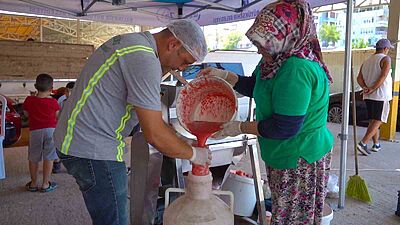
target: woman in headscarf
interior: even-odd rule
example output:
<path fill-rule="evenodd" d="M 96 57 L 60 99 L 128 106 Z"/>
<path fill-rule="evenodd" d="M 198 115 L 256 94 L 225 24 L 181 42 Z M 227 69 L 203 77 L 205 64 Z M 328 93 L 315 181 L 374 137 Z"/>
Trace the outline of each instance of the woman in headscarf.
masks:
<path fill-rule="evenodd" d="M 320 224 L 326 191 L 326 186 L 331 156 L 330 152 L 333 146 L 333 137 L 326 125 L 329 96 L 329 83 L 332 79 L 322 59 L 318 41 L 316 37 L 311 8 L 308 3 L 303 0 L 282 0 L 268 5 L 260 12 L 251 28 L 247 31 L 246 35 L 257 48 L 262 58 L 255 70 L 252 77 L 241 77 L 231 72 L 212 68 L 208 68 L 200 72 L 200 75 L 212 75 L 221 77 L 229 83 L 240 93 L 254 98 L 256 103 L 256 121 L 250 122 L 233 121 L 224 124 L 222 130 L 215 136 L 234 136 L 244 133 L 257 135 L 261 151 L 261 155 L 267 166 L 269 182 L 272 194 L 272 224 Z"/>

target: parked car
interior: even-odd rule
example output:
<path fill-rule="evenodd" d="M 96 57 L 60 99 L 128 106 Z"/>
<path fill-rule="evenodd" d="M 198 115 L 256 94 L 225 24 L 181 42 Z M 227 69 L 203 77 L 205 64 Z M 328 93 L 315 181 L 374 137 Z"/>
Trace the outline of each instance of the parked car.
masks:
<path fill-rule="evenodd" d="M 330 94 L 328 114 L 328 122 L 337 123 L 342 123 L 343 112 L 342 111 L 342 101 L 343 93 L 334 93 Z M 362 95 L 362 90 L 355 91 L 356 101 L 356 115 L 357 125 L 367 127 L 369 122 L 368 118 L 367 109 L 364 101 Z M 352 112 L 352 97 L 350 93 L 350 102 L 349 123 L 353 125 Z M 396 130 L 400 132 L 400 113 L 398 113 L 397 118 L 397 123 Z M 400 112 L 400 105 L 398 105 L 398 112 Z"/>
<path fill-rule="evenodd" d="M 16 106 L 15 102 L 11 99 L 5 96 L 3 96 L 7 99 L 6 115 L 5 122 L 6 120 L 5 129 L 5 137 L 3 141 L 3 147 L 7 147 L 15 143 L 20 139 L 21 135 L 21 117 L 19 113 L 16 110 L 15 106 Z M 1 109 L 0 107 L 0 111 L 1 113 Z"/>

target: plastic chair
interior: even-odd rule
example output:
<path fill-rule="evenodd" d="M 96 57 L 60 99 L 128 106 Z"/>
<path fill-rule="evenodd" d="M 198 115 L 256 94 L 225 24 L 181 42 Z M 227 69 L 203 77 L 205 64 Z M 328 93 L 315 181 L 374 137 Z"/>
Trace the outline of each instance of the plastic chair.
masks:
<path fill-rule="evenodd" d="M 5 177 L 5 167 L 3 149 L 3 141 L 5 137 L 5 118 L 7 102 L 6 98 L 4 96 L 0 96 L 0 100 L 2 105 L 1 112 L 1 119 L 0 124 L 1 122 L 0 137 L 0 179 L 4 179 Z"/>

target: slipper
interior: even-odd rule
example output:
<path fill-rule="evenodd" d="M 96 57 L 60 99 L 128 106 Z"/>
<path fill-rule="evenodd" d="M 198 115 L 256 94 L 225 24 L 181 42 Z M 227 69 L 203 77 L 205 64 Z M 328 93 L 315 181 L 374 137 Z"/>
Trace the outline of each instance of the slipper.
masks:
<path fill-rule="evenodd" d="M 45 193 L 50 192 L 56 189 L 58 185 L 56 184 L 58 183 L 53 182 L 49 182 L 49 186 L 46 188 L 45 189 L 41 188 L 40 191 L 40 192 Z"/>
<path fill-rule="evenodd" d="M 25 186 L 27 191 L 33 192 L 37 192 L 38 191 L 38 187 L 32 187 L 30 186 L 32 181 L 28 182 Z"/>

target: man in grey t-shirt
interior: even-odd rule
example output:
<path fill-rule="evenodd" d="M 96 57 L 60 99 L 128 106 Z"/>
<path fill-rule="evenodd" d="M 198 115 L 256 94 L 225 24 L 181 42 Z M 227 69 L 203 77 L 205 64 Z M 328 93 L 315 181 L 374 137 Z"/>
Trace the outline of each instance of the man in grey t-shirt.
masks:
<path fill-rule="evenodd" d="M 194 163 L 201 165 L 210 164 L 211 156 L 209 149 L 193 147 L 177 137 L 175 133 L 162 119 L 161 109 L 160 90 L 161 76 L 172 70 L 182 70 L 196 61 L 202 61 L 207 53 L 204 35 L 199 25 L 190 20 L 176 20 L 170 24 L 161 32 L 154 34 L 148 32 L 119 35 L 111 39 L 98 48 L 88 60 L 75 85 L 74 90 L 62 109 L 54 135 L 54 139 L 61 159 L 69 174 L 73 175 L 83 195 L 86 205 L 94 224 L 98 225 L 103 224 L 128 224 L 127 197 L 127 182 L 126 167 L 121 156 L 126 152 L 124 138 L 128 136 L 134 127 L 139 123 L 148 142 L 166 156 L 177 158 L 188 159 Z"/>

